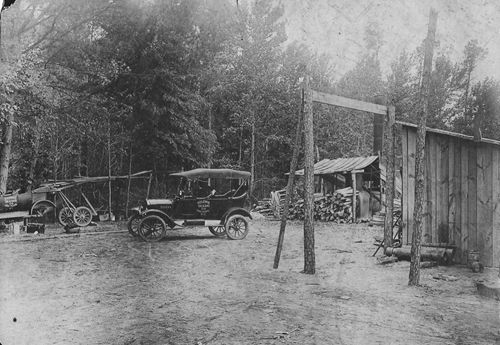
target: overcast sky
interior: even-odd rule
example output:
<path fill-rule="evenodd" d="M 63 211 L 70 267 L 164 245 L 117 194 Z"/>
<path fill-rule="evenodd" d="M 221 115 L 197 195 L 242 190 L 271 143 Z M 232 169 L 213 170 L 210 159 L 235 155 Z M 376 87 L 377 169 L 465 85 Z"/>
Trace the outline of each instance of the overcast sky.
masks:
<path fill-rule="evenodd" d="M 363 51 L 363 36 L 366 25 L 371 22 L 378 22 L 382 31 L 384 43 L 380 55 L 384 70 L 388 70 L 389 63 L 396 58 L 403 49 L 412 50 L 422 42 L 426 35 L 429 11 L 432 6 L 438 13 L 437 36 L 441 50 L 447 51 L 455 61 L 461 59 L 464 46 L 470 39 L 477 39 L 481 46 L 488 49 L 488 55 L 478 68 L 475 79 L 481 79 L 486 76 L 492 76 L 500 80 L 500 1 L 494 0 L 360 0 L 353 1 L 342 0 L 282 0 L 285 10 L 289 39 L 303 42 L 318 52 L 329 53 L 332 57 L 332 63 L 336 66 L 337 78 L 341 76 L 354 65 Z"/>

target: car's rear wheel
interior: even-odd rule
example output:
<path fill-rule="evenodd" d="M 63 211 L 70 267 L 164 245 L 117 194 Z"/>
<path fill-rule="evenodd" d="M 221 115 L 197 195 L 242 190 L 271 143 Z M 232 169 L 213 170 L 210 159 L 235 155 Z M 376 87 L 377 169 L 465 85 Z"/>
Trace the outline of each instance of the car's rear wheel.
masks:
<path fill-rule="evenodd" d="M 143 218 L 140 222 L 138 228 L 138 232 L 141 238 L 146 241 L 151 242 L 160 240 L 165 236 L 166 232 L 166 224 L 164 220 L 160 217 L 156 215 L 151 215 Z"/>
<path fill-rule="evenodd" d="M 249 225 L 247 220 L 243 216 L 239 215 L 232 215 L 227 221 L 225 225 L 227 236 L 231 239 L 236 240 L 240 240 L 244 239 L 247 235 L 249 230 Z"/>
<path fill-rule="evenodd" d="M 128 218 L 127 227 L 129 232 L 132 236 L 136 237 L 140 236 L 139 233 L 139 226 L 141 219 L 142 218 L 140 214 L 136 213 Z"/>
<path fill-rule="evenodd" d="M 208 227 L 210 232 L 215 236 L 218 237 L 222 237 L 226 235 L 226 231 L 225 227 L 221 225 L 222 226 L 210 226 Z"/>

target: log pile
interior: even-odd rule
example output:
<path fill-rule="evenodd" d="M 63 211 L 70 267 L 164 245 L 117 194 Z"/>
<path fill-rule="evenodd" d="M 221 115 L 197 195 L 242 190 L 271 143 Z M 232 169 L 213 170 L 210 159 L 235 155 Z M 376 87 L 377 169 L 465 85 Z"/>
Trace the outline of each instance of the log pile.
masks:
<path fill-rule="evenodd" d="M 314 208 L 314 220 L 323 221 L 332 221 L 338 223 L 352 223 L 352 199 L 353 191 L 351 187 L 338 190 L 331 194 L 315 197 Z M 304 199 L 299 199 L 290 206 L 289 219 L 294 220 L 304 220 Z"/>
<path fill-rule="evenodd" d="M 252 209 L 253 212 L 257 212 L 265 216 L 266 217 L 275 217 L 273 209 L 271 205 L 271 199 L 269 198 L 265 198 L 267 199 L 259 200 L 258 202 Z"/>
<path fill-rule="evenodd" d="M 336 191 L 332 194 L 324 195 L 315 195 L 314 210 L 314 219 L 320 221 L 331 221 L 339 223 L 352 223 L 352 202 L 353 190 L 350 186 Z M 258 212 L 267 217 L 281 218 L 280 217 L 284 201 L 284 196 L 283 191 L 278 191 L 269 199 L 265 199 L 261 201 L 254 207 L 253 211 Z M 288 219 L 293 220 L 304 220 L 304 199 L 297 199 L 291 203 L 289 210 L 289 215 Z M 280 199 L 278 203 L 276 199 Z"/>

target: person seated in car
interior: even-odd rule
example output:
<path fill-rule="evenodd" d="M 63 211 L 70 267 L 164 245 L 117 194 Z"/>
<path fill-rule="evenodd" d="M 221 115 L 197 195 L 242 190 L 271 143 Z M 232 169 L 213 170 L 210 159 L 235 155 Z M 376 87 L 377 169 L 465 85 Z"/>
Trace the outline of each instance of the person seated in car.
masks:
<path fill-rule="evenodd" d="M 199 180 L 197 184 L 197 197 L 210 197 L 215 195 L 216 191 L 208 182 L 208 181 Z"/>

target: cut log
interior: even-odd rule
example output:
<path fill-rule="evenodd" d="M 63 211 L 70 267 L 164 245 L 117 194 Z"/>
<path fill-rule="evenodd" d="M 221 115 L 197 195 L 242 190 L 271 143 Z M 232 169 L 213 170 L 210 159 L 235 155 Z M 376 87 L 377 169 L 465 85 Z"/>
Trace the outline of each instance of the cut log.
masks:
<path fill-rule="evenodd" d="M 421 256 L 423 260 L 431 260 L 436 261 L 443 264 L 448 264 L 452 263 L 454 255 L 454 248 L 432 247 L 426 247 L 422 246 L 421 252 Z M 411 246 L 402 246 L 404 247 L 396 248 L 388 247 L 385 252 L 386 256 L 394 255 L 400 259 L 407 260 L 411 259 Z"/>

